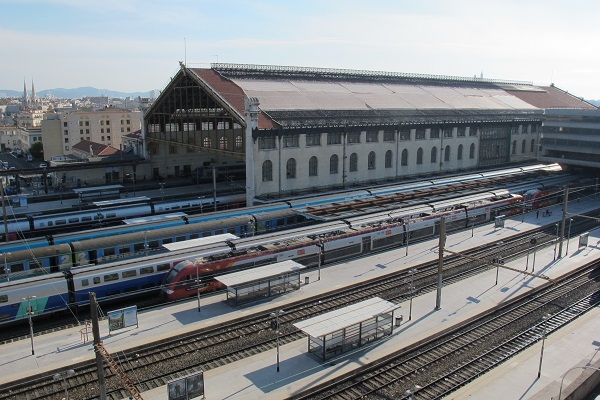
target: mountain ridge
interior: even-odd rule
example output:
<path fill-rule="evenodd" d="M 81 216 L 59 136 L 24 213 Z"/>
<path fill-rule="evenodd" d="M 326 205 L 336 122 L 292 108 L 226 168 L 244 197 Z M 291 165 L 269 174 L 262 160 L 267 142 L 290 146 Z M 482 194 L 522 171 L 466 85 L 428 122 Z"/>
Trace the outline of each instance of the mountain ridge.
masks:
<path fill-rule="evenodd" d="M 74 99 L 86 97 L 108 96 L 110 98 L 141 97 L 151 97 L 152 90 L 144 92 L 124 92 L 105 89 L 100 89 L 92 87 L 79 87 L 70 89 L 64 88 L 57 88 L 42 90 L 36 93 L 37 96 L 41 98 L 47 94 L 51 94 L 57 98 L 66 99 Z M 22 97 L 23 93 L 22 91 L 8 90 L 0 89 L 0 94 L 9 97 L 18 98 Z"/>

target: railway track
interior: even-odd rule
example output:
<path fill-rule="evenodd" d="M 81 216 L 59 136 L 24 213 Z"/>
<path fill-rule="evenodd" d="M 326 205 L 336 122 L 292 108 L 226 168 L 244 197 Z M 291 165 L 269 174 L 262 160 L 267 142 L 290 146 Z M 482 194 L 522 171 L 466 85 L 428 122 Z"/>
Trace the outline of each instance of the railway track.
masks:
<path fill-rule="evenodd" d="M 120 363 L 139 390 L 144 391 L 163 385 L 170 380 L 201 369 L 205 371 L 221 366 L 275 347 L 275 335 L 269 328 L 272 318 L 267 313 L 248 317 L 177 337 L 151 345 L 132 349 L 124 353 L 113 354 L 113 359 Z M 415 292 L 407 289 L 408 271 L 403 271 L 365 282 L 289 305 L 281 317 L 281 329 L 280 342 L 285 343 L 299 339 L 302 335 L 292 327 L 292 323 L 375 296 L 379 296 L 392 301 L 402 301 Z M 64 390 L 61 382 L 48 381 L 49 373 L 0 386 L 0 399 L 57 399 Z M 71 366 L 77 373 L 67 378 L 72 398 L 91 399 L 98 397 L 95 364 L 87 362 Z M 503 240 L 502 253 L 516 257 L 529 249 L 529 241 L 532 236 L 538 237 L 539 247 L 543 242 L 552 243 L 554 226 L 543 228 Z M 444 284 L 448 284 L 490 268 L 489 265 L 467 261 L 458 257 L 448 257 L 445 263 Z M 437 279 L 437 261 L 416 267 L 418 272 L 412 276 L 413 284 L 422 291 L 434 290 Z M 118 380 L 110 371 L 106 371 L 108 398 L 117 399 L 126 398 L 129 394 L 122 389 Z M 490 252 L 490 247 L 496 251 L 498 246 L 492 244 L 466 253 L 474 257 L 482 257 Z M 587 227 L 573 223 L 573 232 Z"/>

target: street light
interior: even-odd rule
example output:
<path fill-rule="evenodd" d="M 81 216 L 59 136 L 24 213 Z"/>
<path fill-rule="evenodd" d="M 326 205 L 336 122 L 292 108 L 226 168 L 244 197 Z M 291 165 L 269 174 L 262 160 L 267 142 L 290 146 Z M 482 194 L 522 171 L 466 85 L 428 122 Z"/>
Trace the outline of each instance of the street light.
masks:
<path fill-rule="evenodd" d="M 553 260 L 556 260 L 556 254 L 557 246 L 559 239 L 559 225 L 560 224 L 556 223 L 556 239 L 554 247 L 554 255 Z"/>
<path fill-rule="evenodd" d="M 196 276 L 197 294 L 198 308 L 198 312 L 202 311 L 201 310 L 200 295 L 200 285 L 201 281 L 199 278 L 199 266 L 197 262 L 196 265 Z"/>
<path fill-rule="evenodd" d="M 548 314 L 542 318 L 543 329 L 542 340 L 542 344 L 541 348 L 540 359 L 537 377 L 540 378 L 542 365 L 544 348 L 545 343 L 547 324 L 548 319 L 549 321 L 550 315 Z"/>
<path fill-rule="evenodd" d="M 413 281 L 414 275 L 417 271 L 417 269 L 413 268 L 408 271 L 408 272 L 410 276 L 410 282 L 409 291 L 410 295 L 409 306 L 409 315 L 408 319 L 410 322 L 412 315 L 412 304 L 414 295 L 414 291 L 415 287 L 414 288 Z"/>
<path fill-rule="evenodd" d="M 320 281 L 321 275 L 321 262 L 323 245 L 321 240 L 320 239 L 318 246 L 317 244 L 318 250 L 318 281 Z"/>
<path fill-rule="evenodd" d="M 31 343 L 31 347 L 32 355 L 35 355 L 34 349 L 34 345 L 32 317 L 34 313 L 34 312 L 31 306 L 31 301 L 32 299 L 36 299 L 36 296 L 29 296 L 22 298 L 22 302 L 23 301 L 27 300 L 27 307 L 26 312 L 28 317 L 30 329 Z"/>
<path fill-rule="evenodd" d="M 53 380 L 63 380 L 63 385 L 65 392 L 65 399 L 68 400 L 68 384 L 66 380 L 67 377 L 76 374 L 74 370 L 70 369 L 56 374 L 53 376 Z"/>
<path fill-rule="evenodd" d="M 499 255 L 500 251 L 500 246 L 504 245 L 503 244 L 503 242 L 501 241 L 497 243 L 496 244 L 499 249 L 495 259 L 493 259 L 493 261 L 496 265 L 496 276 L 495 285 L 499 284 L 498 283 L 499 273 L 499 264 L 504 263 Z"/>
<path fill-rule="evenodd" d="M 569 220 L 568 232 L 567 239 L 566 251 L 565 256 L 568 255 L 569 244 L 571 231 L 571 224 L 573 219 L 571 217 Z"/>
<path fill-rule="evenodd" d="M 280 372 L 280 345 L 279 340 L 280 330 L 279 332 L 280 326 L 279 315 L 284 313 L 284 311 L 282 310 L 277 310 L 277 311 L 270 314 L 270 316 L 275 318 L 274 325 L 272 322 L 272 329 L 274 329 L 276 334 L 277 359 L 277 372 Z"/>

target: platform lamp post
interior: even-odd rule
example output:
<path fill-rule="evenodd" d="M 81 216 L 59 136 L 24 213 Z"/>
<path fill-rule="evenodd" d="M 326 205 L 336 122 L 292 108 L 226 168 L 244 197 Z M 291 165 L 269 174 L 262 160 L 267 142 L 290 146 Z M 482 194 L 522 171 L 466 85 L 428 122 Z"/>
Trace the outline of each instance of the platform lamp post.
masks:
<path fill-rule="evenodd" d="M 196 264 L 196 280 L 197 292 L 198 312 L 201 312 L 201 308 L 200 291 L 200 285 L 201 281 L 199 278 L 199 266 L 197 262 Z"/>
<path fill-rule="evenodd" d="M 545 342 L 546 335 L 547 331 L 547 322 L 551 316 L 548 314 L 542 318 L 543 330 L 542 339 L 542 343 L 540 356 L 540 360 L 539 364 L 537 377 L 540 378 L 541 376 L 541 372 Z"/>
<path fill-rule="evenodd" d="M 474 236 L 474 231 L 475 219 L 474 217 L 470 217 L 469 219 L 471 223 L 472 232 L 471 233 L 471 238 L 475 237 Z"/>
<path fill-rule="evenodd" d="M 405 256 L 408 256 L 409 242 L 410 234 L 408 222 L 406 222 L 406 229 L 405 233 L 406 237 L 406 249 Z"/>
<path fill-rule="evenodd" d="M 554 255 L 553 260 L 556 260 L 556 255 L 557 245 L 559 241 L 559 223 L 556 223 L 556 238 L 554 248 Z"/>
<path fill-rule="evenodd" d="M 160 187 L 161 195 L 162 200 L 164 201 L 164 182 L 159 182 Z"/>
<path fill-rule="evenodd" d="M 5 252 L 7 253 L 3 253 L 4 259 L 4 263 L 5 271 L 7 282 L 10 281 L 10 268 L 7 264 L 7 255 L 11 256 L 11 252 Z"/>
<path fill-rule="evenodd" d="M 417 271 L 417 269 L 413 268 L 408 270 L 408 272 L 410 276 L 410 285 L 409 289 L 410 293 L 409 308 L 409 315 L 408 320 L 410 321 L 412 317 L 412 306 L 414 294 L 415 287 L 414 286 L 414 275 Z"/>
<path fill-rule="evenodd" d="M 536 271 L 535 270 L 536 253 L 537 247 L 537 241 L 534 237 L 532 240 L 531 238 L 531 242 L 534 246 L 534 249 L 532 265 L 532 272 Z"/>
<path fill-rule="evenodd" d="M 29 296 L 22 298 L 22 302 L 23 301 L 27 300 L 27 307 L 26 312 L 28 317 L 30 329 L 31 345 L 31 351 L 32 355 L 35 355 L 34 346 L 34 339 L 33 328 L 32 317 L 34 313 L 34 312 L 31 306 L 31 301 L 32 299 L 36 299 L 36 296 Z"/>
<path fill-rule="evenodd" d="M 320 281 L 321 277 L 321 263 L 322 256 L 323 244 L 322 240 L 320 240 L 318 245 L 318 279 L 316 280 Z"/>
<path fill-rule="evenodd" d="M 60 380 L 62 379 L 65 392 L 65 399 L 67 400 L 69 399 L 68 394 L 68 384 L 66 380 L 67 377 L 76 374 L 74 370 L 70 369 L 56 374 L 53 376 L 53 380 Z"/>
<path fill-rule="evenodd" d="M 202 215 L 203 212 L 203 200 L 205 197 L 206 196 L 201 196 L 199 197 L 200 201 L 200 209 Z"/>
<path fill-rule="evenodd" d="M 496 276 L 495 285 L 499 284 L 498 283 L 499 273 L 499 265 L 503 262 L 500 256 L 499 256 L 501 245 L 502 247 L 503 243 L 502 241 L 496 243 L 496 244 L 498 247 L 498 252 L 495 259 L 493 259 L 493 261 L 496 265 Z"/>
<path fill-rule="evenodd" d="M 568 255 L 569 245 L 571 230 L 571 224 L 573 219 L 571 218 L 570 217 L 569 222 L 567 237 L 567 241 L 566 250 L 565 256 Z"/>
<path fill-rule="evenodd" d="M 279 315 L 285 312 L 282 310 L 278 310 L 270 314 L 270 316 L 275 318 L 275 319 L 272 323 L 271 328 L 275 331 L 276 335 L 276 346 L 277 350 L 276 357 L 277 372 L 280 372 L 280 342 L 279 344 L 280 326 Z"/>

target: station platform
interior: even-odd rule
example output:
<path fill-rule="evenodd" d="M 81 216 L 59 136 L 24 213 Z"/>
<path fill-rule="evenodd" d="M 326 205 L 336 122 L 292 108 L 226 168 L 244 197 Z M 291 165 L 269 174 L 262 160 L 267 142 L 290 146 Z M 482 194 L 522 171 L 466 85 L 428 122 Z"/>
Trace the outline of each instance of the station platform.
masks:
<path fill-rule="evenodd" d="M 443 288 L 440 310 L 435 310 L 436 292 L 425 293 L 413 299 L 412 320 L 408 321 L 408 300 L 395 312 L 404 315 L 404 321 L 387 340 L 376 342 L 322 363 L 307 354 L 307 337 L 280 347 L 280 373 L 276 369 L 276 349 L 204 373 L 206 399 L 283 399 L 312 386 L 329 380 L 454 325 L 546 282 L 542 279 L 500 268 L 498 285 L 495 285 L 496 270 L 492 270 Z M 202 298 L 201 312 L 198 311 L 196 299 L 139 314 L 139 327 L 115 332 L 109 337 L 107 321 L 100 322 L 103 344 L 112 355 L 128 348 L 250 314 L 265 312 L 275 307 L 285 310 L 286 304 L 297 300 L 437 259 L 438 238 L 409 245 L 407 256 L 405 247 L 321 268 L 319 281 L 316 269 L 303 273 L 301 278 L 308 277 L 310 283 L 301 285 L 300 289 L 253 305 L 233 308 L 225 303 L 225 293 Z M 535 399 L 545 391 L 552 392 L 552 397 L 538 397 L 558 399 L 558 389 L 564 373 L 574 366 L 594 364 L 600 356 L 599 309 L 547 337 L 541 378 L 536 378 L 541 345 L 537 344 L 449 397 L 456 399 Z M 26 376 L 69 366 L 73 363 L 95 358 L 91 342 L 82 343 L 79 328 L 34 337 L 35 356 L 31 356 L 31 345 L 28 339 L 0 346 L 2 372 L 0 382 L 8 382 Z M 448 234 L 446 246 L 449 250 L 460 251 L 533 229 L 540 225 L 555 223 L 561 218 L 561 206 L 555 205 L 551 216 L 536 216 L 535 212 L 506 219 L 504 228 L 495 228 L 493 223 L 458 232 Z M 566 241 L 563 247 L 563 257 L 555 260 L 553 247 L 537 250 L 535 271 L 550 277 L 558 276 L 578 265 L 587 263 L 600 257 L 600 229 L 590 232 L 588 247 L 578 249 L 578 237 L 572 237 L 566 256 Z M 595 198 L 569 203 L 569 212 L 578 214 L 600 207 L 600 201 Z M 162 400 L 168 398 L 165 386 L 141 393 L 145 400 Z M 525 258 L 507 262 L 510 267 L 524 269 Z M 565 388 L 578 376 L 579 372 L 572 372 L 563 380 Z"/>

